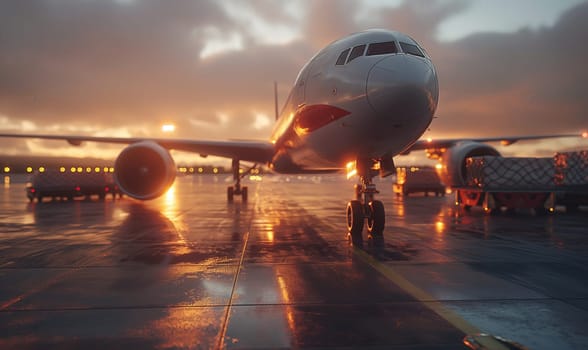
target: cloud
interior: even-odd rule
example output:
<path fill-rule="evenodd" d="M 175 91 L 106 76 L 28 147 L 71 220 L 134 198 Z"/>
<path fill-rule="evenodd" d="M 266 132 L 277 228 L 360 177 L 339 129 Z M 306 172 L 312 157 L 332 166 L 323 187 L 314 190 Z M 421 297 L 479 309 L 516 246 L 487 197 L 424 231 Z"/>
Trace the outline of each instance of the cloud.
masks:
<path fill-rule="evenodd" d="M 588 79 L 588 72 L 585 68 L 585 63 L 588 58 L 588 49 L 581 44 L 583 33 L 588 32 L 588 4 L 584 3 L 566 12 L 554 26 L 533 30 L 526 29 L 511 34 L 483 33 L 471 35 L 461 40 L 439 46 L 440 59 L 435 61 L 439 72 L 441 100 L 438 112 L 440 118 L 434 125 L 441 133 L 450 133 L 456 125 L 460 125 L 459 133 L 517 134 L 563 132 L 580 130 L 587 127 L 588 100 L 584 98 L 585 94 L 584 82 Z"/>

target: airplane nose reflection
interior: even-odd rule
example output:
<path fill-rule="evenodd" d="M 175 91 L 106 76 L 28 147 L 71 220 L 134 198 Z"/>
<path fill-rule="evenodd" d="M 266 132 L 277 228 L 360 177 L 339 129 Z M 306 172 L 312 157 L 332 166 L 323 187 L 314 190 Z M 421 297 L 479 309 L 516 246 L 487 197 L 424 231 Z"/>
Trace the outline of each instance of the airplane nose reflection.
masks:
<path fill-rule="evenodd" d="M 367 83 L 367 94 L 369 103 L 378 115 L 385 116 L 393 115 L 403 119 L 407 122 L 422 117 L 430 121 L 437 105 L 438 95 L 437 77 L 433 67 L 429 62 L 420 58 L 407 55 L 395 55 L 386 58 L 376 63 L 369 73 Z"/>

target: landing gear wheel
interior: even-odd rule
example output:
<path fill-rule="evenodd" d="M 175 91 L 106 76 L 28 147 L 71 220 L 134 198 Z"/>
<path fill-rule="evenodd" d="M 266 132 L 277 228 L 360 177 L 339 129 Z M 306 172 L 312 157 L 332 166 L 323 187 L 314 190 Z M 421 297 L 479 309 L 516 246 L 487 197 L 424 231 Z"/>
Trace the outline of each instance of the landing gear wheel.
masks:
<path fill-rule="evenodd" d="M 227 188 L 227 198 L 229 202 L 233 202 L 234 198 L 234 188 L 231 186 Z"/>
<path fill-rule="evenodd" d="M 242 202 L 247 202 L 248 198 L 248 188 L 247 186 L 243 186 L 241 190 Z"/>
<path fill-rule="evenodd" d="M 385 212 L 383 202 L 375 200 L 368 204 L 368 210 L 369 210 L 367 222 L 367 228 L 370 235 L 374 237 L 382 237 L 385 224 Z"/>
<path fill-rule="evenodd" d="M 348 202 L 346 211 L 347 217 L 347 225 L 348 231 L 351 236 L 351 240 L 354 245 L 361 246 L 363 243 L 362 233 L 364 222 L 364 215 L 362 205 L 360 201 L 356 200 L 351 200 L 353 201 Z"/>

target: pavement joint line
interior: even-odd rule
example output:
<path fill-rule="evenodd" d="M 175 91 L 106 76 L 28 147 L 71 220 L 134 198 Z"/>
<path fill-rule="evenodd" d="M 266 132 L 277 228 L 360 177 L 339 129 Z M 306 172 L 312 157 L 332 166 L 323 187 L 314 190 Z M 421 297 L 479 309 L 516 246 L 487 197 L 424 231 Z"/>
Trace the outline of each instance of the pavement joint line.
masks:
<path fill-rule="evenodd" d="M 484 334 L 481 330 L 469 323 L 447 307 L 443 306 L 441 302 L 434 298 L 423 290 L 419 288 L 406 279 L 390 267 L 380 262 L 360 248 L 355 247 L 352 252 L 363 262 L 367 264 L 379 272 L 389 280 L 408 293 L 423 305 L 428 308 L 467 336 L 472 335 Z M 484 346 L 482 349 L 495 350 L 509 350 L 505 346 L 492 338 L 485 338 L 479 342 Z"/>
<path fill-rule="evenodd" d="M 233 301 L 239 276 L 242 269 L 244 265 L 245 259 L 245 255 L 248 244 L 249 239 L 251 230 L 251 224 L 255 215 L 255 209 L 250 218 L 247 229 L 244 235 L 244 241 L 242 250 L 233 281 L 231 291 L 228 302 L 226 308 L 226 312 L 223 320 L 219 338 L 217 346 L 217 349 L 222 349 L 224 346 L 224 339 L 226 335 L 231 310 L 233 305 Z"/>

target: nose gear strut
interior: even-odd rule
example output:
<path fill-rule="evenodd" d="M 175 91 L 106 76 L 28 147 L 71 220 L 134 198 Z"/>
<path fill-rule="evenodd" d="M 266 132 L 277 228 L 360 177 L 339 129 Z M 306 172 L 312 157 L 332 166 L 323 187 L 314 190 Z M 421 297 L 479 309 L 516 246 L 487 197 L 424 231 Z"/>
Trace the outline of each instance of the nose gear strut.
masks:
<path fill-rule="evenodd" d="M 356 170 L 359 177 L 359 184 L 355 185 L 355 191 L 356 199 L 349 201 L 346 210 L 348 234 L 353 244 L 360 247 L 363 243 L 362 233 L 365 220 L 366 221 L 369 238 L 374 239 L 382 239 L 385 225 L 385 212 L 383 202 L 373 199 L 378 192 L 375 185 L 372 181 L 373 177 L 377 174 L 380 166 L 380 160 L 360 158 L 356 162 Z"/>
<path fill-rule="evenodd" d="M 250 173 L 251 170 L 256 168 L 258 164 L 257 163 L 247 170 L 240 174 L 240 160 L 236 159 L 232 159 L 232 169 L 234 185 L 227 188 L 227 200 L 232 203 L 235 195 L 240 195 L 243 202 L 247 202 L 248 198 L 248 186 L 241 186 L 241 179 L 245 176 Z"/>

